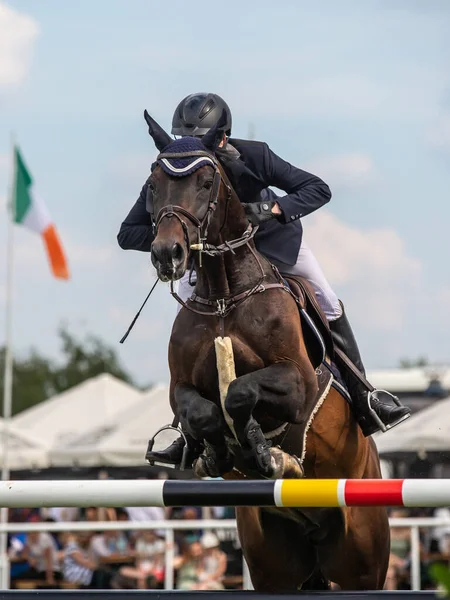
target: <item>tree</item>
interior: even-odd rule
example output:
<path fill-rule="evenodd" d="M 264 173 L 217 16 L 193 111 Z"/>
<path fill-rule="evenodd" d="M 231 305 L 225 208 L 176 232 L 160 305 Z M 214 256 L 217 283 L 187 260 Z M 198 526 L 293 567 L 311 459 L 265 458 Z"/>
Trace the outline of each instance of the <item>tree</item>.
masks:
<path fill-rule="evenodd" d="M 36 349 L 31 349 L 25 357 L 15 357 L 13 365 L 13 414 L 17 413 L 101 373 L 108 373 L 133 385 L 133 381 L 129 373 L 122 367 L 115 351 L 96 336 L 89 335 L 83 340 L 76 339 L 65 327 L 59 327 L 58 335 L 61 341 L 63 361 L 59 364 L 41 354 Z M 5 353 L 5 348 L 0 348 L 0 382 L 1 386 L 0 395 L 3 412 L 3 384 Z"/>
<path fill-rule="evenodd" d="M 103 373 L 108 373 L 133 385 L 132 378 L 120 364 L 116 352 L 97 337 L 88 334 L 83 342 L 78 340 L 68 332 L 66 328 L 60 327 L 58 333 L 62 343 L 62 351 L 64 358 L 64 365 L 54 371 L 54 393 L 62 392 L 87 379 Z"/>
<path fill-rule="evenodd" d="M 425 367 L 429 365 L 429 363 L 428 359 L 424 356 L 419 356 L 419 357 L 415 359 L 411 359 L 407 358 L 400 359 L 399 364 L 400 368 L 405 369 L 410 368 Z"/>
<path fill-rule="evenodd" d="M 53 391 L 53 374 L 51 362 L 34 350 L 30 350 L 29 355 L 22 359 L 15 359 L 13 365 L 13 414 L 40 402 L 50 396 Z M 5 354 L 5 348 L 0 349 L 0 365 L 1 397 L 2 415 L 3 413 L 3 385 Z"/>

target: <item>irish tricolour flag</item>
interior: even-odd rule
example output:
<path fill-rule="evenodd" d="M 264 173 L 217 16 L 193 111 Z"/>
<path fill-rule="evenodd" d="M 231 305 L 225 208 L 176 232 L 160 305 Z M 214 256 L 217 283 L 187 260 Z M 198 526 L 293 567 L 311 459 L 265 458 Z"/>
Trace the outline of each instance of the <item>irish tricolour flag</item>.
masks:
<path fill-rule="evenodd" d="M 15 177 L 13 191 L 13 213 L 15 222 L 41 235 L 46 249 L 52 271 L 55 277 L 62 279 L 69 279 L 68 267 L 65 255 L 55 227 L 45 204 L 36 192 L 33 179 L 24 162 L 19 149 L 15 148 L 14 152 L 15 166 Z"/>

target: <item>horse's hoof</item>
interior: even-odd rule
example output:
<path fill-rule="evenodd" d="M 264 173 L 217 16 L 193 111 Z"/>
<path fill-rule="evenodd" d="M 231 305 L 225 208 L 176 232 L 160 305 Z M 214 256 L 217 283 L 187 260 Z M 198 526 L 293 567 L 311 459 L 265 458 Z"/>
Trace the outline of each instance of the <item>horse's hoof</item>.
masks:
<path fill-rule="evenodd" d="M 273 470 L 272 459 L 270 451 L 270 443 L 266 440 L 259 424 L 252 418 L 251 418 L 245 430 L 245 436 L 252 451 L 253 458 L 256 462 L 257 469 L 264 477 L 273 478 Z"/>
<path fill-rule="evenodd" d="M 203 454 L 194 462 L 194 472 L 197 477 L 209 477 L 216 478 L 221 476 L 217 465 L 215 461 L 212 457 Z"/>
<path fill-rule="evenodd" d="M 206 452 L 200 455 L 194 465 L 194 471 L 196 476 L 201 477 L 220 477 L 229 472 L 233 469 L 234 463 L 232 455 L 227 451 L 223 457 L 218 457 L 216 452 L 207 448 Z"/>
<path fill-rule="evenodd" d="M 299 459 L 295 456 L 292 456 L 284 452 L 279 448 L 271 448 L 270 450 L 273 474 L 271 478 L 276 479 L 299 479 L 304 477 L 304 471 Z"/>

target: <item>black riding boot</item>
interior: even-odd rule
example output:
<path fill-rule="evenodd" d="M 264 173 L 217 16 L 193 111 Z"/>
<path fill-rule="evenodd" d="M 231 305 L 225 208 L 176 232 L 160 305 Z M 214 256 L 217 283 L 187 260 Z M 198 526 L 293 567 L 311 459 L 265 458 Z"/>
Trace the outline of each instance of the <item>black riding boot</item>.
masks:
<path fill-rule="evenodd" d="M 407 419 L 412 412 L 408 407 L 383 403 L 375 397 L 370 395 L 369 390 L 355 377 L 344 363 L 336 355 L 336 362 L 347 386 L 351 397 L 355 416 L 365 436 L 369 436 L 381 429 L 370 410 L 370 406 L 384 425 L 390 428 Z M 343 314 L 337 319 L 329 322 L 334 343 L 350 360 L 365 378 L 365 371 L 356 341 L 349 322 L 344 311 L 344 307 L 341 302 Z"/>
<path fill-rule="evenodd" d="M 184 439 L 181 435 L 169 446 L 165 449 L 160 451 L 155 451 L 148 448 L 145 458 L 150 465 L 154 465 L 155 462 L 174 466 L 175 468 L 179 468 L 182 462 L 185 445 Z M 195 459 L 199 457 L 203 449 L 201 445 L 189 435 L 185 433 L 188 447 L 185 460 L 185 468 L 190 469 Z M 149 446 L 153 443 L 150 439 Z"/>

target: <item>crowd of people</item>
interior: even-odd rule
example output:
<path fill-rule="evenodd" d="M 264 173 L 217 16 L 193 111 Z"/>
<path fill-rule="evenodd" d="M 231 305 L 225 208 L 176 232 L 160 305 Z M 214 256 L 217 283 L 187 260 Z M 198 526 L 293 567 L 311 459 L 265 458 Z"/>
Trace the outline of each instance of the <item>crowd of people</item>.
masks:
<path fill-rule="evenodd" d="M 16 509 L 10 510 L 9 521 L 16 522 L 37 523 L 42 521 L 67 523 L 67 532 L 27 532 L 10 534 L 8 541 L 11 588 L 40 587 L 45 588 L 120 589 L 164 589 L 167 544 L 164 531 L 133 529 L 133 524 L 139 521 L 166 520 L 176 519 L 189 520 L 202 518 L 202 509 L 187 506 L 177 509 L 149 507 L 145 508 L 135 508 L 99 509 L 95 508 Z M 213 531 L 193 528 L 175 531 L 173 552 L 174 556 L 173 565 L 175 588 L 181 590 L 203 590 L 242 589 L 242 555 L 235 531 L 217 529 Z M 129 529 L 121 531 L 72 531 L 69 523 L 76 521 L 116 521 L 129 521 Z M 222 508 L 210 509 L 212 519 L 234 518 L 234 511 Z"/>

